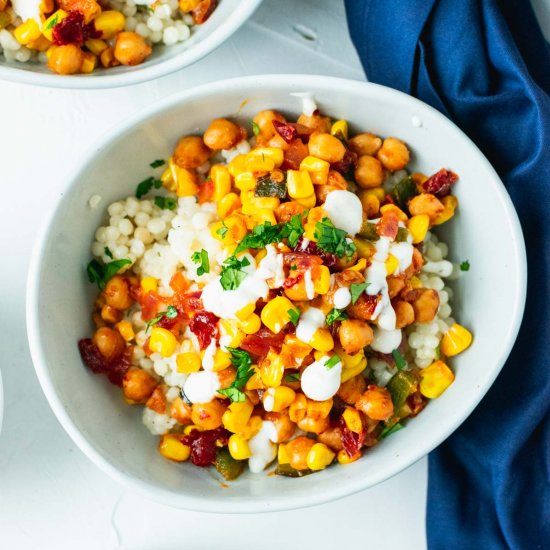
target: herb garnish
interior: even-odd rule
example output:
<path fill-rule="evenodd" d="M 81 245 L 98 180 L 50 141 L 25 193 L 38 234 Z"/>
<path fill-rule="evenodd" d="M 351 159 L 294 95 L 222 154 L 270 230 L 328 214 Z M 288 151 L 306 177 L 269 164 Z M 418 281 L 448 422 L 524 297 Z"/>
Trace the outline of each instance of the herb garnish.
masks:
<path fill-rule="evenodd" d="M 234 290 L 238 288 L 246 276 L 246 272 L 241 269 L 251 264 L 247 257 L 243 257 L 240 261 L 236 256 L 231 256 L 224 261 L 220 276 L 220 284 L 224 290 Z"/>
<path fill-rule="evenodd" d="M 241 252 L 249 248 L 257 249 L 262 248 L 269 244 L 280 242 L 281 224 L 272 225 L 269 221 L 262 224 L 255 226 L 252 231 L 245 236 L 236 248 L 235 253 Z"/>
<path fill-rule="evenodd" d="M 435 350 L 435 359 L 438 360 L 440 359 L 441 355 L 440 349 L 440 345 L 438 345 Z"/>
<path fill-rule="evenodd" d="M 314 235 L 317 240 L 317 246 L 326 251 L 334 254 L 341 258 L 345 255 L 350 259 L 356 249 L 355 243 L 348 241 L 346 231 L 336 228 L 329 218 L 325 217 L 316 224 Z"/>
<path fill-rule="evenodd" d="M 177 206 L 177 200 L 171 197 L 166 197 L 158 196 L 154 198 L 154 201 L 155 205 L 162 209 L 174 210 Z"/>
<path fill-rule="evenodd" d="M 192 254 L 191 259 L 195 264 L 200 264 L 197 270 L 197 275 L 200 276 L 206 273 L 210 273 L 210 267 L 208 254 L 206 250 L 202 249 L 201 251 L 196 251 Z"/>
<path fill-rule="evenodd" d="M 465 272 L 470 270 L 470 263 L 468 260 L 464 260 L 466 261 L 461 262 L 460 266 L 460 270 Z"/>
<path fill-rule="evenodd" d="M 395 362 L 396 366 L 398 370 L 401 370 L 407 366 L 407 362 L 406 360 L 397 349 L 394 349 L 391 353 L 392 356 Z"/>
<path fill-rule="evenodd" d="M 159 189 L 162 185 L 162 181 L 155 178 L 151 176 L 138 184 L 136 190 L 136 197 L 141 198 L 149 192 L 153 187 Z"/>
<path fill-rule="evenodd" d="M 355 304 L 361 295 L 366 289 L 369 285 L 370 283 L 364 282 L 366 283 L 354 283 L 350 285 L 350 291 L 352 304 Z"/>
<path fill-rule="evenodd" d="M 87 272 L 90 283 L 96 283 L 100 289 L 104 289 L 108 281 L 115 275 L 116 275 L 121 268 L 132 263 L 131 260 L 127 259 L 114 260 L 106 264 L 102 264 L 94 259 L 87 264 Z"/>
<path fill-rule="evenodd" d="M 216 233 L 223 239 L 227 233 L 228 229 L 228 227 L 226 226 L 224 221 L 222 221 L 222 226 L 216 230 Z"/>
<path fill-rule="evenodd" d="M 105 255 L 112 259 L 113 259 L 113 255 L 111 251 L 108 247 L 104 247 L 104 251 Z"/>
<path fill-rule="evenodd" d="M 169 319 L 174 319 L 178 314 L 176 307 L 172 305 L 169 305 L 166 311 L 159 312 L 157 316 L 146 323 L 146 331 L 153 325 L 159 322 L 163 317 L 167 317 Z"/>
<path fill-rule="evenodd" d="M 54 27 L 58 22 L 59 16 L 59 14 L 56 14 L 48 23 L 45 27 L 45 29 L 50 29 Z"/>
<path fill-rule="evenodd" d="M 296 326 L 298 323 L 299 318 L 301 313 L 298 309 L 289 309 L 287 313 L 288 313 L 291 322 Z"/>
<path fill-rule="evenodd" d="M 254 369 L 252 367 L 252 360 L 250 354 L 244 350 L 229 347 L 225 348 L 230 352 L 232 365 L 237 369 L 236 377 L 232 384 L 227 389 L 218 390 L 218 393 L 226 396 L 233 402 L 243 402 L 246 400 L 246 396 L 242 390 L 247 381 L 251 378 L 254 373 Z"/>
<path fill-rule="evenodd" d="M 291 248 L 295 247 L 299 239 L 303 234 L 305 230 L 302 224 L 302 219 L 308 215 L 307 209 L 302 215 L 299 214 L 292 216 L 291 220 L 285 224 L 284 235 L 287 239 L 288 243 Z"/>
<path fill-rule="evenodd" d="M 405 428 L 405 426 L 399 422 L 390 427 L 385 427 L 382 431 L 379 436 L 380 439 L 382 439 L 404 428 Z"/>
<path fill-rule="evenodd" d="M 347 320 L 349 318 L 347 314 L 344 310 L 335 308 L 333 308 L 328 314 L 326 318 L 326 322 L 328 326 L 331 326 L 334 322 L 339 321 Z"/>
<path fill-rule="evenodd" d="M 254 121 L 251 123 L 252 129 L 252 130 L 255 136 L 258 136 L 260 133 L 260 129 L 259 125 L 255 122 Z"/>
<path fill-rule="evenodd" d="M 299 373 L 294 373 L 292 374 L 284 375 L 283 382 L 289 383 L 296 382 L 300 381 L 301 377 L 301 374 Z"/>
<path fill-rule="evenodd" d="M 165 161 L 161 159 L 158 159 L 150 163 L 150 167 L 152 168 L 156 168 L 164 165 L 165 163 Z"/>
<path fill-rule="evenodd" d="M 338 355 L 334 355 L 325 363 L 325 367 L 328 369 L 330 369 L 332 368 L 341 361 L 340 357 Z"/>

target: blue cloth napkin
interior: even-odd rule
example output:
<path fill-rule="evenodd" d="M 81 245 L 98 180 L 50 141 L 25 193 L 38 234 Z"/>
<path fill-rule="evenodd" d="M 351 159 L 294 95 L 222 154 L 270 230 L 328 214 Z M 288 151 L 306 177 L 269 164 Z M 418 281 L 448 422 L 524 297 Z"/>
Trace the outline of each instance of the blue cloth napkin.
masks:
<path fill-rule="evenodd" d="M 345 0 L 351 34 L 370 81 L 390 86 L 415 96 L 437 108 L 463 129 L 477 144 L 499 172 L 519 214 L 527 245 L 529 280 L 525 316 L 516 345 L 495 384 L 468 420 L 429 457 L 427 524 L 428 545 L 433 549 L 550 549 L 550 312 L 550 78 L 550 51 L 527 0 Z"/>

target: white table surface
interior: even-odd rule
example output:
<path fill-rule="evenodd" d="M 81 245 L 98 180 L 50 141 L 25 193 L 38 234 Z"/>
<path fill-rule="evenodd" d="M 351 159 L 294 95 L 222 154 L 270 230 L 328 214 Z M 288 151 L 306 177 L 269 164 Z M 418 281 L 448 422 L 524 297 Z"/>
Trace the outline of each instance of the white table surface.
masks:
<path fill-rule="evenodd" d="M 303 510 L 256 515 L 213 515 L 177 510 L 149 501 L 124 489 L 98 469 L 76 447 L 57 422 L 40 389 L 28 351 L 25 326 L 25 285 L 29 256 L 43 217 L 62 193 L 69 174 L 81 155 L 103 134 L 121 120 L 158 99 L 182 89 L 226 77 L 266 73 L 317 73 L 361 80 L 365 77 L 347 33 L 342 0 L 267 0 L 236 35 L 202 61 L 179 73 L 133 87 L 89 92 L 46 89 L 1 82 L 0 186 L 4 198 L 0 203 L 0 249 L 3 260 L 0 275 L 0 364 L 4 381 L 5 414 L 0 443 L 0 549 L 78 549 L 187 550 L 210 549 L 220 544 L 227 550 L 260 547 L 264 550 L 301 547 L 321 549 L 360 545 L 378 549 L 425 548 L 426 459 L 374 488 L 329 504 Z M 550 0 L 533 0 L 541 21 L 550 30 Z"/>

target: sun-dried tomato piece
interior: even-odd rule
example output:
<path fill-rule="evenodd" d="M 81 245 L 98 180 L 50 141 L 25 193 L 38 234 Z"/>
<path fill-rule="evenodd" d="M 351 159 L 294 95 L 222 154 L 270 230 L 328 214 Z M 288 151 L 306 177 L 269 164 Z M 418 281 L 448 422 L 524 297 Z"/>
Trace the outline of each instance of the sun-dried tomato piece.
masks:
<path fill-rule="evenodd" d="M 52 31 L 53 43 L 56 45 L 64 45 L 69 44 L 82 45 L 84 41 L 93 38 L 101 38 L 101 32 L 97 30 L 92 22 L 85 24 L 85 16 L 79 11 L 70 11 L 67 16 L 54 26 Z"/>
<path fill-rule="evenodd" d="M 195 24 L 203 24 L 211 15 L 218 4 L 218 0 L 201 0 L 197 6 L 191 12 L 193 16 Z"/>
<path fill-rule="evenodd" d="M 427 404 L 427 399 L 421 394 L 419 390 L 411 394 L 407 399 L 407 404 L 411 410 L 410 417 L 413 417 L 419 414 L 424 408 Z"/>
<path fill-rule="evenodd" d="M 381 295 L 369 295 L 362 293 L 355 304 L 351 304 L 347 307 L 347 311 L 350 317 L 366 320 L 371 320 L 377 305 L 381 298 Z"/>
<path fill-rule="evenodd" d="M 173 332 L 177 335 L 182 327 L 182 326 L 189 318 L 181 306 L 175 306 L 177 311 L 177 315 L 175 317 L 171 318 L 165 315 L 157 322 L 155 326 L 169 330 Z"/>
<path fill-rule="evenodd" d="M 284 123 L 273 119 L 272 124 L 276 131 L 279 135 L 286 143 L 290 144 L 293 140 L 297 138 L 298 134 L 296 127 L 288 123 Z"/>
<path fill-rule="evenodd" d="M 185 312 L 188 317 L 190 317 L 197 312 L 203 310 L 204 306 L 201 299 L 202 291 L 194 291 L 196 292 L 184 293 L 178 293 L 172 296 L 172 302 L 179 310 L 180 308 Z"/>
<path fill-rule="evenodd" d="M 450 193 L 451 187 L 458 179 L 458 174 L 446 169 L 441 169 L 430 177 L 424 182 L 422 183 L 422 187 L 425 192 L 432 194 L 440 198 L 446 196 Z"/>
<path fill-rule="evenodd" d="M 311 135 L 315 130 L 303 124 L 297 123 L 289 123 L 296 129 L 297 135 L 297 137 L 303 141 L 304 143 L 308 143 L 309 139 Z"/>
<path fill-rule="evenodd" d="M 203 182 L 199 186 L 198 195 L 198 200 L 199 204 L 203 204 L 203 203 L 211 201 L 214 191 L 214 185 L 213 180 L 209 178 Z"/>
<path fill-rule="evenodd" d="M 128 370 L 131 364 L 131 358 L 132 350 L 130 346 L 127 347 L 123 355 L 113 361 L 107 361 L 92 340 L 88 339 L 81 339 L 78 343 L 79 350 L 84 363 L 94 374 L 106 374 L 110 382 L 121 387 L 123 377 Z"/>
<path fill-rule="evenodd" d="M 355 166 L 357 162 L 357 154 L 347 149 L 342 160 L 336 163 L 331 164 L 331 169 L 336 171 L 340 173 L 344 176 L 348 176 L 350 177 L 354 170 Z"/>
<path fill-rule="evenodd" d="M 245 336 L 239 347 L 257 357 L 264 357 L 269 351 L 272 347 L 275 351 L 280 352 L 285 338 L 285 331 L 275 334 L 263 326 L 257 333 Z"/>
<path fill-rule="evenodd" d="M 304 273 L 297 273 L 296 275 L 288 278 L 283 282 L 283 288 L 290 288 L 295 285 L 299 283 L 304 277 Z"/>
<path fill-rule="evenodd" d="M 289 147 L 284 153 L 284 162 L 282 166 L 282 170 L 298 170 L 301 163 L 305 157 L 309 154 L 308 148 L 300 139 L 296 139 L 292 141 Z"/>
<path fill-rule="evenodd" d="M 139 297 L 139 302 L 141 306 L 141 315 L 143 320 L 147 322 L 151 320 L 157 316 L 160 311 L 165 311 L 168 304 L 167 304 L 163 298 L 159 296 L 154 292 L 150 292 L 146 294 L 141 293 Z"/>
<path fill-rule="evenodd" d="M 217 327 L 218 317 L 213 314 L 213 313 L 205 311 L 198 311 L 191 319 L 189 326 L 190 331 L 197 337 L 199 344 L 201 350 L 205 349 L 211 342 L 212 338 L 216 338 L 218 331 Z"/>
<path fill-rule="evenodd" d="M 376 233 L 381 236 L 386 237 L 392 240 L 396 239 L 399 228 L 399 218 L 395 212 L 390 211 L 384 214 L 376 224 Z"/>
<path fill-rule="evenodd" d="M 338 424 L 341 434 L 341 439 L 344 450 L 349 457 L 356 455 L 361 449 L 365 440 L 366 430 L 364 429 L 359 433 L 352 432 L 347 426 L 342 416 L 339 418 Z"/>
<path fill-rule="evenodd" d="M 183 444 L 190 446 L 191 450 L 190 458 L 194 465 L 204 467 L 212 465 L 216 457 L 216 451 L 219 443 L 222 446 L 226 446 L 229 438 L 229 432 L 223 428 L 216 428 L 218 429 L 201 431 L 197 430 L 192 430 L 190 434 L 182 437 L 181 440 Z"/>
<path fill-rule="evenodd" d="M 295 253 L 302 253 L 308 255 L 312 257 L 318 256 L 327 267 L 331 268 L 335 266 L 337 262 L 337 257 L 333 254 L 327 252 L 319 248 L 313 241 L 309 241 L 305 242 L 303 237 L 300 237 L 297 242 L 296 246 L 294 248 Z"/>

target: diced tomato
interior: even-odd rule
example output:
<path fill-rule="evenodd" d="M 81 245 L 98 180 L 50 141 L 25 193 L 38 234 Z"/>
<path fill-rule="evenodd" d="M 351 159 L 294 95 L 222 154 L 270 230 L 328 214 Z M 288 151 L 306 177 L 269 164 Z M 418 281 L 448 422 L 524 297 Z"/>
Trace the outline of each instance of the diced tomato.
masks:
<path fill-rule="evenodd" d="M 194 465 L 204 467 L 211 465 L 214 461 L 216 457 L 216 452 L 218 445 L 225 446 L 229 438 L 229 432 L 223 428 L 216 428 L 218 429 L 201 431 L 197 430 L 192 430 L 190 434 L 182 437 L 181 440 L 183 444 L 190 446 L 191 450 L 190 458 Z"/>
<path fill-rule="evenodd" d="M 338 424 L 341 434 L 341 438 L 342 444 L 347 455 L 351 457 L 357 454 L 361 449 L 365 440 L 366 430 L 364 429 L 358 434 L 350 430 L 347 426 L 343 418 L 344 417 L 340 417 Z"/>
<path fill-rule="evenodd" d="M 302 254 L 307 255 L 313 258 L 317 257 L 321 259 L 321 263 L 324 263 L 327 267 L 331 268 L 335 266 L 337 262 L 337 257 L 333 254 L 326 252 L 318 247 L 313 241 L 309 241 L 304 247 L 304 238 L 300 237 L 295 247 L 294 248 L 295 254 Z M 283 255 L 290 258 L 287 254 Z M 315 264 L 317 262 L 314 260 Z"/>
<path fill-rule="evenodd" d="M 168 304 L 166 303 L 164 299 L 154 292 L 150 292 L 146 294 L 141 293 L 139 297 L 139 302 L 141 306 L 141 316 L 144 321 L 149 321 L 156 317 L 160 311 L 165 311 Z"/>
<path fill-rule="evenodd" d="M 169 286 L 177 293 L 181 293 L 186 291 L 190 286 L 189 282 L 181 271 L 177 271 L 172 277 L 170 281 Z"/>
<path fill-rule="evenodd" d="M 286 143 L 290 144 L 296 138 L 298 134 L 297 129 L 293 125 L 275 120 L 273 120 L 272 123 L 276 131 L 279 135 Z"/>
<path fill-rule="evenodd" d="M 280 352 L 285 336 L 285 332 L 281 331 L 280 333 L 275 334 L 265 327 L 262 327 L 257 333 L 245 336 L 239 347 L 244 350 L 258 357 L 263 357 L 269 352 L 270 348 L 274 348 L 278 352 Z"/>
<path fill-rule="evenodd" d="M 131 356 L 132 352 L 131 347 L 127 347 L 123 355 L 113 361 L 107 361 L 92 340 L 88 339 L 81 339 L 78 343 L 79 350 L 84 363 L 94 374 L 105 374 L 111 383 L 116 385 L 121 386 L 123 377 L 131 365 Z"/>
<path fill-rule="evenodd" d="M 397 236 L 399 225 L 399 218 L 395 212 L 390 211 L 384 214 L 376 224 L 376 233 L 381 236 L 387 237 L 394 241 Z"/>
<path fill-rule="evenodd" d="M 425 192 L 432 194 L 440 198 L 449 194 L 452 186 L 458 179 L 458 174 L 446 169 L 441 169 L 430 177 L 424 182 L 422 183 L 422 187 Z"/>
<path fill-rule="evenodd" d="M 308 147 L 299 139 L 294 139 L 287 150 L 284 153 L 284 162 L 282 166 L 283 170 L 298 170 L 301 163 L 305 157 L 309 155 Z"/>
<path fill-rule="evenodd" d="M 201 298 L 201 291 L 194 291 L 196 292 L 184 293 L 176 293 L 172 298 L 172 302 L 178 309 L 178 310 L 182 309 L 185 314 L 190 317 L 197 312 L 203 310 L 204 308 Z"/>
<path fill-rule="evenodd" d="M 218 317 L 213 314 L 213 313 L 205 311 L 199 311 L 190 319 L 189 328 L 197 338 L 201 350 L 205 349 L 211 342 L 212 338 L 216 338 L 218 331 L 217 327 Z"/>
<path fill-rule="evenodd" d="M 199 204 L 211 201 L 213 195 L 214 189 L 214 182 L 210 178 L 199 184 L 198 199 Z"/>

